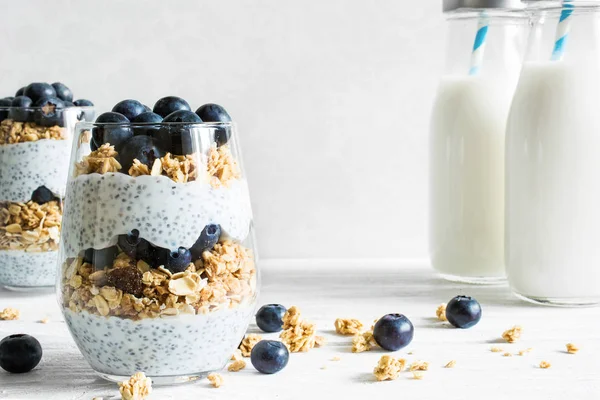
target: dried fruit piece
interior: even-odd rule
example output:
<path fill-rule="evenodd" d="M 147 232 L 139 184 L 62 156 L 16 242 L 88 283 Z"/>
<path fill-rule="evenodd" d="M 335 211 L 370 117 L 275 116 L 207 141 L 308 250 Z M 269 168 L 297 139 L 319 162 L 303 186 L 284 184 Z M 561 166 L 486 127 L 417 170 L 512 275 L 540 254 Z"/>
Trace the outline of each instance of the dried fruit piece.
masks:
<path fill-rule="evenodd" d="M 142 272 L 138 270 L 138 268 L 134 266 L 129 266 L 131 267 L 117 268 L 113 269 L 107 272 L 107 277 L 109 285 L 111 285 L 121 290 L 126 293 L 129 293 L 137 297 L 141 297 L 143 293 Z"/>

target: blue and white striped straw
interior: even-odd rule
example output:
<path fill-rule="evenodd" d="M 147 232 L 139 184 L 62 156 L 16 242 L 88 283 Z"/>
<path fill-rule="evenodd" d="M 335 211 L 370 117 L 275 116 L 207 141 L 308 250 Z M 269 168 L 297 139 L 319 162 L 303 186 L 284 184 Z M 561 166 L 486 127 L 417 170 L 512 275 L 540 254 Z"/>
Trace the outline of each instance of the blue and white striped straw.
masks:
<path fill-rule="evenodd" d="M 476 75 L 479 73 L 483 63 L 483 59 L 485 48 L 487 33 L 488 33 L 489 19 L 486 13 L 482 12 L 479 17 L 477 31 L 475 39 L 471 56 L 471 60 L 469 72 L 469 75 Z"/>
<path fill-rule="evenodd" d="M 554 49 L 553 50 L 551 60 L 556 61 L 562 60 L 564 53 L 566 42 L 570 31 L 571 25 L 571 19 L 570 17 L 573 11 L 573 5 L 569 4 L 572 0 L 563 0 L 563 6 L 556 32 Z"/>

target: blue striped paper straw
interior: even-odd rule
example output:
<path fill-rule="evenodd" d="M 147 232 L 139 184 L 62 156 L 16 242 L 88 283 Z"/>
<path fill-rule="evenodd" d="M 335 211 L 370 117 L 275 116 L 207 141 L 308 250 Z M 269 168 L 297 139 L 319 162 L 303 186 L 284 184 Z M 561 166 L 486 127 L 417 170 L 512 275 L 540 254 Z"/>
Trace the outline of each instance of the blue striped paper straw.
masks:
<path fill-rule="evenodd" d="M 564 0 L 562 9 L 556 32 L 554 49 L 553 50 L 551 60 L 556 61 L 562 60 L 564 53 L 566 42 L 570 31 L 571 23 L 571 19 L 570 17 L 573 11 L 573 5 L 569 4 L 572 0 Z"/>
<path fill-rule="evenodd" d="M 482 66 L 487 34 L 488 33 L 489 19 L 486 13 L 482 12 L 479 17 L 477 30 L 471 56 L 471 62 L 469 71 L 469 75 L 476 75 L 479 73 Z"/>

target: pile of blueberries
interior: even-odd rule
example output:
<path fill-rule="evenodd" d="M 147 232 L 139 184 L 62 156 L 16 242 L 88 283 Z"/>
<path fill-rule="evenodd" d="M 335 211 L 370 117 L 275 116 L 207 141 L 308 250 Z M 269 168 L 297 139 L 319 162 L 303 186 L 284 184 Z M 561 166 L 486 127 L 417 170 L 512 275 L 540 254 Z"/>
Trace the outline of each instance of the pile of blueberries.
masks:
<path fill-rule="evenodd" d="M 56 126 L 64 126 L 63 110 L 72 107 L 92 107 L 94 103 L 85 99 L 80 99 L 73 101 L 73 93 L 67 86 L 59 82 L 52 83 L 34 82 L 18 90 L 14 97 L 6 97 L 0 100 L 0 121 L 10 119 L 19 122 L 34 122 L 39 125 L 47 127 Z M 80 119 L 91 120 L 93 117 L 93 110 L 82 110 L 78 117 Z"/>
<path fill-rule="evenodd" d="M 95 150 L 105 143 L 113 145 L 118 154 L 118 160 L 122 166 L 124 171 L 128 171 L 135 158 L 150 168 L 155 159 L 164 156 L 166 152 L 176 155 L 185 155 L 193 153 L 193 125 L 200 123 L 211 123 L 232 122 L 231 117 L 224 108 L 219 105 L 210 103 L 203 105 L 193 112 L 187 101 L 179 97 L 169 96 L 158 100 L 152 109 L 138 101 L 129 99 L 121 101 L 114 106 L 111 112 L 102 113 L 95 121 L 96 125 L 92 130 L 91 150 Z M 225 144 L 229 140 L 231 133 L 227 126 L 215 127 L 215 141 L 219 146 Z"/>

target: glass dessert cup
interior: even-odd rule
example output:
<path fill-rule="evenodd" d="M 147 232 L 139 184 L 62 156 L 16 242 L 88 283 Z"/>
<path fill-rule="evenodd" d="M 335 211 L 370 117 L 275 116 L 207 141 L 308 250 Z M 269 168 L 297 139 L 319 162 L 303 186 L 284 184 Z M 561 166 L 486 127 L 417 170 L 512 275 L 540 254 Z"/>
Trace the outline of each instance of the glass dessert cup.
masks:
<path fill-rule="evenodd" d="M 48 110 L 38 107 L 0 107 L 0 285 L 13 290 L 31 290 L 42 287 L 53 287 L 56 281 L 56 267 L 62 216 L 62 201 L 65 191 L 73 133 L 77 121 L 87 115 L 93 115 L 93 107 L 71 107 L 63 109 Z"/>
<path fill-rule="evenodd" d="M 121 382 L 140 370 L 153 379 L 154 384 L 172 384 L 192 381 L 224 367 L 243 337 L 254 311 L 258 285 L 258 275 L 255 264 L 252 215 L 246 179 L 243 173 L 234 123 L 95 124 L 79 123 L 77 127 L 66 194 L 59 262 L 58 293 L 59 303 L 72 336 L 90 366 L 104 379 Z M 99 147 L 86 134 L 90 130 L 93 137 L 131 137 L 117 149 L 107 141 Z"/>

